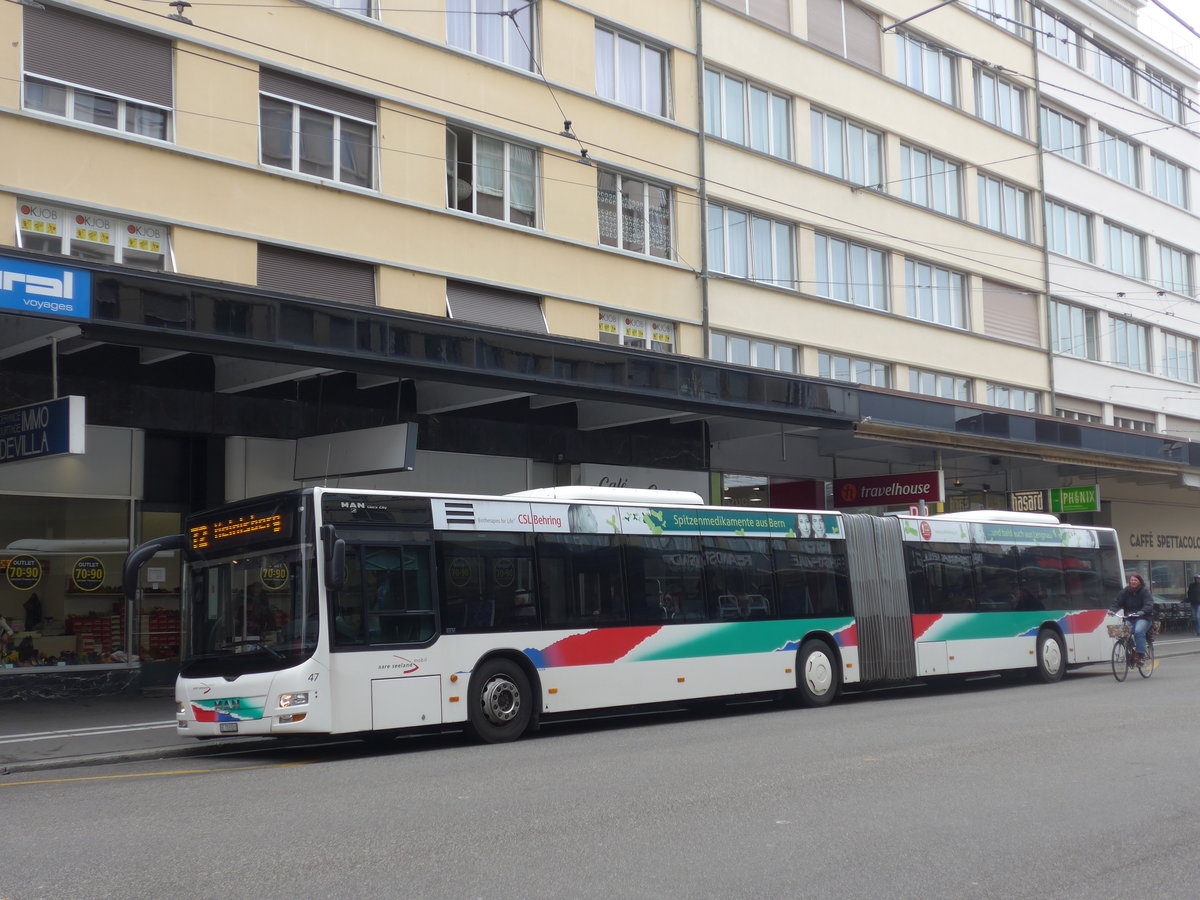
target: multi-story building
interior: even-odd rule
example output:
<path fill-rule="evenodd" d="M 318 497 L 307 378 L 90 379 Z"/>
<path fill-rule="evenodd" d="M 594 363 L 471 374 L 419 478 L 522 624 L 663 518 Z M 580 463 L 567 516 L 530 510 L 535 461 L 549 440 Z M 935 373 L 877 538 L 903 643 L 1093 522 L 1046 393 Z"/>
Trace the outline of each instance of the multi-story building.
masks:
<path fill-rule="evenodd" d="M 1200 248 L 1200 220 L 1195 195 L 1200 139 L 1195 88 L 1200 68 L 1142 34 L 1136 26 L 1141 0 L 1058 1 L 1034 6 L 1032 23 L 1039 52 L 1041 142 L 1044 149 L 1045 202 L 1055 413 L 1065 418 L 1193 441 L 1200 439 L 1200 397 L 1197 355 L 1200 326 L 1195 260 Z M 1102 478 L 1102 491 L 1127 538 L 1124 554 L 1152 578 L 1155 593 L 1178 601 L 1200 566 L 1200 541 L 1196 524 L 1196 479 L 1190 474 Z"/>
<path fill-rule="evenodd" d="M 35 592 L 44 615 L 77 628 L 136 632 L 143 656 L 169 658 L 169 619 L 179 582 L 176 562 L 153 566 L 136 622 L 112 611 L 120 553 L 131 541 L 174 530 L 187 509 L 338 475 L 352 485 L 498 492 L 572 481 L 695 489 L 716 501 L 824 506 L 831 478 L 939 471 L 955 504 L 1004 504 L 1007 493 L 1099 480 L 1098 471 L 1167 479 L 1200 478 L 1200 445 L 1176 440 L 1185 404 L 1144 433 L 1053 415 L 1058 408 L 1087 413 L 1097 383 L 1064 367 L 1056 316 L 1112 272 L 1095 265 L 1067 279 L 1057 252 L 1048 271 L 1043 210 L 1084 209 L 1145 237 L 1155 221 L 1086 204 L 1070 165 L 1039 151 L 1039 69 L 1052 65 L 1029 37 L 1030 11 L 1014 1 L 948 6 L 842 0 L 595 0 L 423 0 L 256 3 L 145 9 L 103 0 L 44 0 L 0 5 L 0 28 L 17 37 L 0 48 L 0 201 L 14 210 L 0 229 L 0 408 L 23 407 L 68 394 L 86 399 L 86 453 L 41 459 L 14 446 L 0 470 L 0 545 L 38 574 L 0 584 L 0 614 L 22 618 Z M 297 440 L 395 441 L 393 427 L 413 424 L 417 447 L 366 475 L 297 465 Z M 1166 60 L 1151 69 L 1192 99 L 1196 72 Z M 1184 166 L 1183 135 L 1163 143 L 1164 157 Z M 1110 36 L 1127 54 L 1144 55 L 1133 31 Z M 89 637 L 101 660 L 120 640 Z M 1138 129 L 1113 118 L 1125 139 Z"/>

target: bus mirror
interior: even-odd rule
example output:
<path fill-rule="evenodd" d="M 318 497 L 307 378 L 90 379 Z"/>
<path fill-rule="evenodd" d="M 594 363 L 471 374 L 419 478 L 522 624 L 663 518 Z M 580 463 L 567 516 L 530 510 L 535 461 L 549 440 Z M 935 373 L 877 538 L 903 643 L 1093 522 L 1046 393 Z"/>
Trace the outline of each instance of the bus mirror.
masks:
<path fill-rule="evenodd" d="M 331 591 L 341 590 L 344 586 L 345 574 L 346 547 L 344 539 L 337 537 L 335 529 L 330 525 L 325 526 L 326 550 L 325 585 L 327 589 Z"/>

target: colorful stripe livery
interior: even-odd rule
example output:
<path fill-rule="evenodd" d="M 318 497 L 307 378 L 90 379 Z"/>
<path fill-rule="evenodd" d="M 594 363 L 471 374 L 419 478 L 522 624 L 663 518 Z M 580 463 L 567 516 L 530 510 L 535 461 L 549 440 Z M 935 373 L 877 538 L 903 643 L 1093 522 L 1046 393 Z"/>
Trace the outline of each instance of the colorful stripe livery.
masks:
<path fill-rule="evenodd" d="M 1048 621 L 1056 621 L 1065 635 L 1095 633 L 1102 625 L 1106 615 L 1104 610 L 1058 611 L 1035 611 L 994 612 L 967 614 L 938 614 L 916 615 L 912 617 L 914 639 L 919 642 L 927 642 L 1025 637 L 1035 637 L 1042 626 Z"/>
<path fill-rule="evenodd" d="M 524 652 L 538 669 L 574 666 L 713 657 L 774 652 L 795 652 L 806 635 L 816 632 L 831 633 L 839 647 L 857 647 L 857 631 L 852 617 L 801 621 L 755 621 L 710 625 L 681 625 L 599 629 L 571 635 L 541 648 L 526 648 Z"/>
<path fill-rule="evenodd" d="M 210 700 L 194 700 L 190 701 L 196 722 L 235 722 L 259 720 L 263 718 L 266 697 L 256 698 L 226 698 Z"/>

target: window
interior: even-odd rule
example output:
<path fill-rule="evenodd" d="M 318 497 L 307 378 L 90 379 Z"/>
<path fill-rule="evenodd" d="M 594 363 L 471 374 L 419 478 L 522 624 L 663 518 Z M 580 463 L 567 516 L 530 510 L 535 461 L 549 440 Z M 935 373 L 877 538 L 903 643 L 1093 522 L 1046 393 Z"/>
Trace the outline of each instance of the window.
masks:
<path fill-rule="evenodd" d="M 877 15 L 848 0 L 808 0 L 807 6 L 808 26 L 808 39 L 813 43 L 850 61 L 864 66 L 875 72 L 882 72 L 881 24 Z"/>
<path fill-rule="evenodd" d="M 172 48 L 170 40 L 52 7 L 23 9 L 24 62 L 25 74 L 23 97 L 24 108 L 106 128 L 160 140 L 170 140 L 170 120 L 173 101 Z"/>
<path fill-rule="evenodd" d="M 1025 114 L 1025 90 L 1009 82 L 982 68 L 975 68 L 976 114 L 982 119 L 1016 135 L 1024 137 L 1027 133 Z"/>
<path fill-rule="evenodd" d="M 280 73 L 262 69 L 260 73 L 260 128 L 261 160 L 263 164 L 362 187 L 372 187 L 376 107 L 374 99 Z"/>
<path fill-rule="evenodd" d="M 1126 416 L 1120 416 L 1114 415 L 1113 425 L 1117 427 L 1135 431 L 1151 433 L 1156 431 L 1155 421 Z"/>
<path fill-rule="evenodd" d="M 605 624 L 622 624 L 627 621 L 621 548 L 610 536 L 582 534 L 540 534 L 536 536 L 538 580 L 545 624 L 549 627 L 593 626 Z"/>
<path fill-rule="evenodd" d="M 1187 208 L 1188 203 L 1187 190 L 1187 169 L 1180 164 L 1152 152 L 1152 193 L 1156 198 L 1182 208 Z"/>
<path fill-rule="evenodd" d="M 789 29 L 788 0 L 715 0 L 720 4 L 744 13 L 751 17 L 785 30 Z"/>
<path fill-rule="evenodd" d="M 530 535 L 480 532 L 445 534 L 437 539 L 438 557 L 444 560 L 453 560 L 453 564 L 439 566 L 438 576 L 443 629 L 448 633 L 471 632 L 537 627 L 537 603 L 533 603 L 535 616 L 522 616 L 522 601 L 529 600 L 534 592 L 534 566 Z M 549 617 L 548 608 L 541 613 Z"/>
<path fill-rule="evenodd" d="M 259 243 L 257 255 L 257 285 L 271 290 L 341 301 L 374 305 L 376 301 L 375 292 L 375 266 L 334 256 L 301 251 Z M 352 328 L 345 319 L 338 323 L 328 319 L 326 329 L 344 327 L 349 332 L 342 335 L 345 348 L 353 347 L 354 341 Z M 301 321 L 299 317 L 304 311 L 296 310 L 296 319 L 280 326 L 285 332 L 290 327 L 311 330 L 313 326 L 310 322 Z M 341 346 L 331 332 L 321 339 L 333 346 Z"/>
<path fill-rule="evenodd" d="M 666 51 L 632 36 L 597 25 L 595 36 L 596 76 L 596 91 L 599 96 L 660 116 L 667 116 Z"/>
<path fill-rule="evenodd" d="M 1109 317 L 1112 324 L 1113 362 L 1122 366 L 1143 371 L 1149 371 L 1148 356 L 1148 332 L 1146 326 L 1117 317 Z"/>
<path fill-rule="evenodd" d="M 532 148 L 510 143 L 463 128 L 450 126 L 446 129 L 447 199 L 449 208 L 529 227 L 537 227 L 536 200 L 536 154 Z"/>
<path fill-rule="evenodd" d="M 1144 254 L 1144 240 L 1142 236 L 1119 225 L 1106 221 L 1104 225 L 1106 248 L 1106 266 L 1110 271 L 1140 279 L 1145 275 Z"/>
<path fill-rule="evenodd" d="M 1045 204 L 1048 249 L 1053 252 L 1088 262 L 1093 261 L 1091 225 L 1091 215 L 1056 201 L 1046 199 Z"/>
<path fill-rule="evenodd" d="M 19 200 L 18 204 L 19 246 L 25 249 L 60 254 L 91 261 L 108 262 L 156 270 L 168 270 L 170 261 L 169 228 L 159 224 L 118 218 L 104 213 L 58 207 L 31 200 Z"/>
<path fill-rule="evenodd" d="M 755 150 L 787 159 L 792 157 L 790 98 L 773 92 L 768 89 L 711 69 L 706 69 L 704 85 L 705 93 L 705 129 L 707 133 L 747 146 Z"/>
<path fill-rule="evenodd" d="M 897 78 L 907 86 L 946 103 L 955 104 L 957 100 L 956 79 L 957 60 L 954 55 L 936 45 L 904 32 L 896 31 Z"/>
<path fill-rule="evenodd" d="M 612 172 L 602 170 L 598 174 L 598 213 L 599 239 L 601 244 L 666 259 L 671 256 L 671 193 L 668 187 Z"/>
<path fill-rule="evenodd" d="M 1148 68 L 1143 72 L 1145 93 L 1144 101 L 1150 108 L 1169 120 L 1182 123 L 1182 87 L 1177 83 L 1152 69 Z"/>
<path fill-rule="evenodd" d="M 1197 341 L 1193 338 L 1169 332 L 1164 332 L 1164 363 L 1163 374 L 1167 377 L 1192 383 L 1197 383 Z"/>
<path fill-rule="evenodd" d="M 708 265 L 711 270 L 791 289 L 795 289 L 794 246 L 793 226 L 754 214 L 709 203 L 708 208 Z"/>
<path fill-rule="evenodd" d="M 887 255 L 884 251 L 817 233 L 815 237 L 816 275 L 814 290 L 818 295 L 874 309 L 888 309 Z"/>
<path fill-rule="evenodd" d="M 447 0 L 446 7 L 448 41 L 451 45 L 475 54 L 525 70 L 533 70 L 533 10 L 537 5 L 526 0 Z"/>
<path fill-rule="evenodd" d="M 539 296 L 500 289 L 489 285 L 451 280 L 446 281 L 447 314 L 449 318 L 505 328 L 546 334 L 548 330 Z M 493 347 L 481 348 L 479 363 L 495 371 L 516 370 L 528 373 L 530 365 L 528 358 L 518 354 L 507 354 Z"/>
<path fill-rule="evenodd" d="M 1040 397 L 1039 392 L 988 382 L 987 387 L 987 405 L 1019 411 L 1036 413 L 1040 411 Z"/>
<path fill-rule="evenodd" d="M 901 153 L 902 198 L 939 212 L 956 217 L 961 216 L 961 166 L 931 152 L 907 145 L 902 145 Z"/>
<path fill-rule="evenodd" d="M 1087 148 L 1086 125 L 1082 122 L 1072 118 L 1054 109 L 1042 106 L 1040 110 L 1042 127 L 1042 148 L 1078 163 L 1087 164 Z"/>
<path fill-rule="evenodd" d="M 972 398 L 971 382 L 968 378 L 918 369 L 909 369 L 910 392 L 965 402 L 970 402 Z"/>
<path fill-rule="evenodd" d="M 855 122 L 813 108 L 811 117 L 812 166 L 825 173 L 858 184 L 883 189 L 883 135 Z"/>
<path fill-rule="evenodd" d="M 651 350 L 663 353 L 675 353 L 675 330 L 674 323 L 634 316 L 618 312 L 600 309 L 599 314 L 599 331 L 598 340 L 602 343 Z"/>
<path fill-rule="evenodd" d="M 1094 50 L 1095 74 L 1100 81 L 1125 96 L 1131 98 L 1135 97 L 1134 79 L 1136 68 L 1133 63 L 1116 53 L 1097 45 Z"/>
<path fill-rule="evenodd" d="M 966 328 L 966 276 L 961 273 L 909 259 L 905 261 L 907 306 L 908 315 L 926 321 L 958 328 Z"/>
<path fill-rule="evenodd" d="M 1077 27 L 1059 18 L 1050 12 L 1035 5 L 1034 10 L 1034 27 L 1038 49 L 1075 68 L 1080 66 L 1080 33 Z"/>
<path fill-rule="evenodd" d="M 886 388 L 891 387 L 891 366 L 886 363 L 821 352 L 818 357 L 819 365 L 819 375 L 824 378 L 853 383 Z"/>
<path fill-rule="evenodd" d="M 1043 315 L 1037 293 L 982 277 L 980 294 L 982 311 L 982 333 L 1034 347 L 1043 347 L 1042 327 Z"/>
<path fill-rule="evenodd" d="M 1093 414 L 1062 408 L 1055 408 L 1055 414 L 1057 417 L 1086 423 L 1099 424 L 1103 422 L 1103 417 L 1098 414 Z"/>
<path fill-rule="evenodd" d="M 1022 0 L 968 0 L 967 6 L 986 19 L 993 21 L 996 25 L 1021 37 L 1025 37 L 1027 29 L 1022 27 L 1023 17 L 1023 5 Z"/>
<path fill-rule="evenodd" d="M 1192 271 L 1192 254 L 1186 251 L 1160 241 L 1158 245 L 1160 270 L 1159 284 L 1165 289 L 1190 297 L 1194 295 Z"/>
<path fill-rule="evenodd" d="M 1098 147 L 1100 172 L 1124 184 L 1134 187 L 1140 187 L 1139 145 L 1109 130 L 1101 127 Z"/>
<path fill-rule="evenodd" d="M 1094 310 L 1083 308 L 1056 300 L 1051 300 L 1051 308 L 1052 348 L 1054 352 L 1095 360 L 1099 358 L 1097 338 L 1096 314 Z"/>
<path fill-rule="evenodd" d="M 335 9 L 352 12 L 365 16 L 372 16 L 372 0 L 317 0 L 321 3 Z"/>
<path fill-rule="evenodd" d="M 797 370 L 797 354 L 795 346 L 735 335 L 712 332 L 711 338 L 710 358 L 715 360 L 794 374 Z"/>
<path fill-rule="evenodd" d="M 434 617 L 431 567 L 431 548 L 426 546 L 369 545 L 347 545 L 344 586 L 332 595 L 334 610 L 333 644 L 340 646 L 350 646 L 425 642 L 434 636 Z"/>
<path fill-rule="evenodd" d="M 978 178 L 980 217 L 981 224 L 987 228 L 1021 240 L 1029 240 L 1029 192 L 1005 181 L 982 174 Z"/>

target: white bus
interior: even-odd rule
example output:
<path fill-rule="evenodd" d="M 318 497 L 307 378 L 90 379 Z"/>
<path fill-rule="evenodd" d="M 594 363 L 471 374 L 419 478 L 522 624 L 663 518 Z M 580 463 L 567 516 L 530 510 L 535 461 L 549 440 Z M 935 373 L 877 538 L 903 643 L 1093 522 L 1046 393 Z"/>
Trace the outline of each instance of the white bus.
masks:
<path fill-rule="evenodd" d="M 830 703 L 845 685 L 867 686 L 970 673 L 1026 669 L 1048 683 L 1061 679 L 1069 666 L 1109 659 L 1105 610 L 1122 583 L 1117 537 L 1111 530 L 1061 525 L 1052 517 L 1007 512 L 911 517 L 703 506 L 697 494 L 561 487 L 504 496 L 465 496 L 310 488 L 230 505 L 188 517 L 186 535 L 149 542 L 129 555 L 124 584 L 137 585 L 137 568 L 159 550 L 182 545 L 185 563 L 181 667 L 176 689 L 178 732 L 193 736 L 381 732 L 462 723 L 488 742 L 513 740 L 554 713 L 774 693 L 814 706 Z"/>

